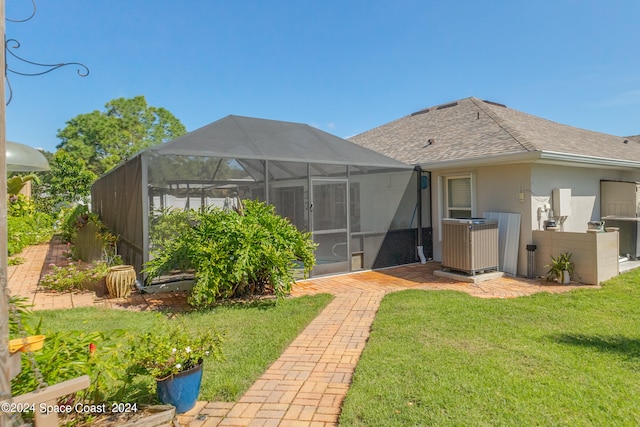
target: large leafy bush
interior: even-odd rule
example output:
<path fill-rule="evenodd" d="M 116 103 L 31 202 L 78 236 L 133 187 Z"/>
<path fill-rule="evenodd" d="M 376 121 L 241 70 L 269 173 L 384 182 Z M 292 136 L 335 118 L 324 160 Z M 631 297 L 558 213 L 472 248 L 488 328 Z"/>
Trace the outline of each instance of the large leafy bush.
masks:
<path fill-rule="evenodd" d="M 46 242 L 51 239 L 54 231 L 54 219 L 45 213 L 35 211 L 33 204 L 24 195 L 14 195 L 9 198 L 7 224 L 8 241 L 7 248 L 9 256 L 20 253 L 24 247 L 41 243 Z"/>
<path fill-rule="evenodd" d="M 63 240 L 67 242 L 75 242 L 77 236 L 77 232 L 80 227 L 88 222 L 89 210 L 88 206 L 82 204 L 78 204 L 71 207 L 61 209 L 60 214 L 60 233 Z"/>
<path fill-rule="evenodd" d="M 94 243 L 100 246 L 101 250 L 101 260 L 108 264 L 108 266 L 117 265 L 122 263 L 121 257 L 117 253 L 117 246 L 118 236 L 110 231 L 97 214 L 89 212 L 89 208 L 85 205 L 78 204 L 68 209 L 62 209 L 60 213 L 60 234 L 63 240 L 69 243 L 73 244 L 71 251 L 72 258 L 78 260 L 83 258 L 82 250 L 77 249 L 78 235 L 81 229 L 88 224 L 93 224 L 96 233 L 93 235 Z"/>
<path fill-rule="evenodd" d="M 153 242 L 152 259 L 147 264 L 145 270 L 149 280 L 176 270 L 194 270 L 196 281 L 189 300 L 193 306 L 206 306 L 221 298 L 230 298 L 273 291 L 279 298 L 290 292 L 296 268 L 301 268 L 306 276 L 315 263 L 314 248 L 310 233 L 302 233 L 286 219 L 277 215 L 273 206 L 256 201 L 247 201 L 242 211 L 225 211 L 215 208 L 198 211 L 165 210 L 151 221 L 153 228 L 150 234 L 157 239 Z"/>

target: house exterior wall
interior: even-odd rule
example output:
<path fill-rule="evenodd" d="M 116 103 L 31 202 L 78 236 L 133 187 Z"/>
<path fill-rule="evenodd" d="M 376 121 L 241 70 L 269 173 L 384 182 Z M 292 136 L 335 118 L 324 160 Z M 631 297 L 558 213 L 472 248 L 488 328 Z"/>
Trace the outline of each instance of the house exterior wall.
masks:
<path fill-rule="evenodd" d="M 539 224 L 537 210 L 546 203 L 554 209 L 551 198 L 553 189 L 560 188 L 571 188 L 571 198 L 570 205 L 571 213 L 566 219 L 562 227 L 563 231 L 576 232 L 583 232 L 587 230 L 589 221 L 595 221 L 600 220 L 600 180 L 640 181 L 640 172 L 609 169 L 574 167 L 544 164 L 533 164 L 531 179 L 531 215 L 532 219 L 531 226 L 532 230 L 542 230 L 544 225 L 542 221 L 548 218 L 544 213 Z"/>
<path fill-rule="evenodd" d="M 472 174 L 474 203 L 473 216 L 482 216 L 483 212 L 491 211 L 517 213 L 521 214 L 521 225 L 518 255 L 518 275 L 527 275 L 527 256 L 526 245 L 533 243 L 533 230 L 544 230 L 544 220 L 549 219 L 548 212 L 538 212 L 546 203 L 553 211 L 552 200 L 552 191 L 557 188 L 571 188 L 570 204 L 571 214 L 567 216 L 562 225 L 562 230 L 570 232 L 586 232 L 589 221 L 600 220 L 600 180 L 640 181 L 640 171 L 622 170 L 536 163 L 521 163 L 506 165 L 486 166 L 463 169 L 438 170 L 433 172 L 433 190 L 432 194 L 433 214 L 433 241 L 434 259 L 438 261 L 442 259 L 441 225 L 444 212 L 445 194 L 444 179 L 448 176 Z"/>
<path fill-rule="evenodd" d="M 538 209 L 547 203 L 553 211 L 552 191 L 556 188 L 571 188 L 570 213 L 561 226 L 561 231 L 585 233 L 588 228 L 588 221 L 597 221 L 601 220 L 600 205 L 600 180 L 640 181 L 640 172 L 629 170 L 622 170 L 599 168 L 573 167 L 569 166 L 545 164 L 532 164 L 531 186 L 532 192 L 530 201 L 531 209 L 531 230 L 544 230 L 544 220 L 548 219 L 548 213 L 538 214 Z M 548 264 L 548 254 L 541 253 L 536 256 L 537 263 Z M 533 233 L 529 232 L 526 242 L 533 242 Z M 535 270 L 538 275 L 545 273 L 539 267 Z"/>
<path fill-rule="evenodd" d="M 472 215 L 477 217 L 482 216 L 483 212 L 500 212 L 517 213 L 521 215 L 521 224 L 529 224 L 531 220 L 530 203 L 526 191 L 530 186 L 530 178 L 531 168 L 530 164 L 524 164 L 501 165 L 460 169 L 441 170 L 432 172 L 432 185 L 433 245 L 434 260 L 442 261 L 442 220 L 444 216 L 445 190 L 445 177 L 450 176 L 472 174 L 472 196 L 474 203 Z M 520 245 L 523 249 L 524 254 L 520 253 L 518 260 L 518 274 L 526 274 L 526 250 L 523 246 L 530 240 L 531 232 L 521 225 L 520 240 Z M 522 190 L 525 194 L 524 202 L 520 202 L 520 194 Z"/>

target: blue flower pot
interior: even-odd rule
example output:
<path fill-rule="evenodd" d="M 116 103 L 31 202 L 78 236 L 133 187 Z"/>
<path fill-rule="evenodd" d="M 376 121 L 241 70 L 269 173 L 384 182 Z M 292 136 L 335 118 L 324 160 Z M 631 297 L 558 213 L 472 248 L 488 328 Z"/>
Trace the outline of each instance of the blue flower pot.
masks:
<path fill-rule="evenodd" d="M 188 411 L 194 407 L 197 401 L 199 395 L 202 377 L 202 362 L 200 364 L 192 368 L 161 380 L 157 380 L 157 393 L 159 400 L 163 403 L 172 405 L 176 407 L 176 413 L 183 413 Z"/>

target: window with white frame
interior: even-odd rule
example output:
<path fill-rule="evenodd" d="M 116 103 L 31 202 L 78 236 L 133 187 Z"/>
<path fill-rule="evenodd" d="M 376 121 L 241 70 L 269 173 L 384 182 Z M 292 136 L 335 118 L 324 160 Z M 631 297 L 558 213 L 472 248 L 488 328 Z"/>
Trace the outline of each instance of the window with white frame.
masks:
<path fill-rule="evenodd" d="M 445 177 L 445 189 L 444 218 L 472 218 L 474 210 L 474 196 L 475 192 L 473 187 L 474 183 L 472 174 L 449 176 Z"/>

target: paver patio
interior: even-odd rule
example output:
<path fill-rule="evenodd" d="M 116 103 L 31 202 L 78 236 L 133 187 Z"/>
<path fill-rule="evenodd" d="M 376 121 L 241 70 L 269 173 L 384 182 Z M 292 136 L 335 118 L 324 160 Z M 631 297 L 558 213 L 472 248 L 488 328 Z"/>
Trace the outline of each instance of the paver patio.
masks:
<path fill-rule="evenodd" d="M 209 426 L 333 426 L 337 424 L 341 406 L 349 387 L 354 370 L 369 336 L 370 328 L 381 300 L 386 293 L 407 289 L 442 290 L 454 290 L 485 298 L 512 298 L 542 292 L 565 292 L 585 285 L 558 285 L 539 280 L 531 280 L 505 277 L 475 284 L 434 276 L 433 271 L 439 268 L 439 263 L 431 262 L 387 269 L 312 279 L 298 283 L 292 293 L 292 297 L 310 294 L 331 293 L 336 297 L 307 327 L 238 402 L 199 402 L 194 409 L 178 417 L 180 424 L 192 427 Z M 27 297 L 35 309 L 66 308 L 85 306 L 99 306 L 120 309 L 143 310 L 166 309 L 183 310 L 188 308 L 184 294 L 136 294 L 126 299 L 96 297 L 94 293 L 57 294 L 37 289 L 38 280 L 48 269 L 50 264 L 64 262 L 63 245 L 53 243 L 27 248 L 22 255 L 28 262 L 8 268 L 10 293 Z"/>

